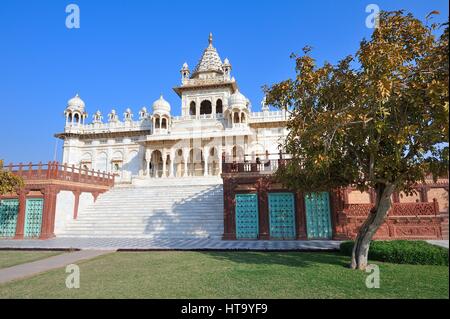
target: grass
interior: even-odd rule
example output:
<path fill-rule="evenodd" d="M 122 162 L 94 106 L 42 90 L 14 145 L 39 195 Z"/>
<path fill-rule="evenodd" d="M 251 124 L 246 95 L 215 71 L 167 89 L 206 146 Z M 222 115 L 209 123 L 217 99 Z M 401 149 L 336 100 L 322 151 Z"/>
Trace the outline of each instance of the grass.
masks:
<path fill-rule="evenodd" d="M 0 251 L 0 269 L 11 267 L 20 264 L 31 262 L 56 255 L 61 254 L 61 252 L 51 251 L 10 251 L 6 250 L 4 251 Z"/>
<path fill-rule="evenodd" d="M 80 263 L 81 285 L 80 289 L 66 289 L 65 284 L 66 274 L 64 269 L 53 270 L 30 278 L 0 285 L 0 298 L 448 298 L 449 288 L 449 274 L 447 266 L 414 265 L 399 265 L 379 262 L 381 279 L 379 289 L 368 289 L 365 285 L 367 273 L 346 268 L 350 258 L 337 253 L 288 252 L 173 252 L 121 252 L 105 255 Z"/>

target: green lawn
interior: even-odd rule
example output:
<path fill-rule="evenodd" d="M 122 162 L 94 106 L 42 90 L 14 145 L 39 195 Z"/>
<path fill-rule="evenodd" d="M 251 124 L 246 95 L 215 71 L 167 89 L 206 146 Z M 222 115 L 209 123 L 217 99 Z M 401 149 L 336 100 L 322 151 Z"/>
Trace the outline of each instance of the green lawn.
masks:
<path fill-rule="evenodd" d="M 435 266 L 399 265 L 377 262 L 380 267 L 381 281 L 379 289 L 368 289 L 365 285 L 366 273 L 345 268 L 350 259 L 337 253 L 275 252 L 266 253 L 260 252 L 119 252 L 102 256 L 80 263 L 81 277 L 81 288 L 68 290 L 65 286 L 65 269 L 54 270 L 28 279 L 0 285 L 0 298 L 239 298 L 448 298 L 449 288 L 449 277 L 448 266 Z"/>
<path fill-rule="evenodd" d="M 25 263 L 34 261 L 48 257 L 60 254 L 62 252 L 50 251 L 0 251 L 0 269 L 9 267 Z"/>

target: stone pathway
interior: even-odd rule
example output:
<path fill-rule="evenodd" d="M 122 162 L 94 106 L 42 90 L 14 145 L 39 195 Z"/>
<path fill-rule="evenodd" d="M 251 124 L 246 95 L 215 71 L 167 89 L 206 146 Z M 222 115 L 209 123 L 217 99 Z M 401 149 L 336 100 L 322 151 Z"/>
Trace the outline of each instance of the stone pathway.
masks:
<path fill-rule="evenodd" d="M 89 259 L 112 252 L 113 250 L 108 251 L 106 250 L 97 251 L 91 250 L 83 250 L 74 252 L 66 253 L 32 262 L 14 266 L 8 268 L 0 269 L 0 284 L 14 280 L 29 277 L 44 272 L 54 269 L 59 268 L 84 260 Z"/>
<path fill-rule="evenodd" d="M 325 240 L 291 241 L 225 241 L 217 239 L 163 239 L 141 238 L 80 238 L 59 237 L 47 240 L 0 240 L 0 249 L 84 249 L 107 250 L 262 250 L 266 251 L 287 250 L 310 251 L 321 250 L 335 250 L 339 249 L 340 241 Z"/>

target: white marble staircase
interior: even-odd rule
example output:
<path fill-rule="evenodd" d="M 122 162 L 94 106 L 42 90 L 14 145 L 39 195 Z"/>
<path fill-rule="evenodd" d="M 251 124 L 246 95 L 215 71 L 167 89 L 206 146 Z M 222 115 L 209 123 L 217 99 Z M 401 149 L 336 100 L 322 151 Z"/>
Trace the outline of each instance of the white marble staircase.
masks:
<path fill-rule="evenodd" d="M 58 233 L 56 237 L 131 237 L 180 239 L 195 238 L 209 238 L 220 239 L 223 233 L 223 189 L 220 178 L 193 178 L 191 179 L 163 179 L 141 182 L 137 185 L 120 185 L 101 195 L 94 204 L 79 212 L 77 220 L 70 221 L 63 230 Z"/>

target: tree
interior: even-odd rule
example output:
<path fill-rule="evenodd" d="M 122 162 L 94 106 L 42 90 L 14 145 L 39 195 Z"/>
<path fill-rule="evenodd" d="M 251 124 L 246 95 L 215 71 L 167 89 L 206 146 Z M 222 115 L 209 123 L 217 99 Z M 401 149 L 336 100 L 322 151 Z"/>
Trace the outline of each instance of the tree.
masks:
<path fill-rule="evenodd" d="M 435 178 L 448 170 L 449 103 L 448 98 L 449 65 L 448 60 L 448 23 L 428 26 L 412 16 L 401 11 L 379 13 L 379 24 L 369 40 L 362 40 L 355 56 L 348 56 L 334 65 L 326 63 L 320 68 L 310 54 L 311 48 L 305 47 L 303 56 L 292 55 L 296 62 L 296 77 L 265 88 L 268 103 L 278 108 L 287 109 L 290 113 L 288 124 L 289 133 L 282 146 L 286 152 L 292 154 L 292 160 L 278 169 L 276 176 L 288 187 L 308 192 L 333 189 L 354 185 L 362 192 L 372 188 L 376 195 L 374 205 L 355 238 L 351 268 L 365 269 L 370 243 L 376 231 L 384 221 L 391 206 L 391 196 L 394 191 L 403 191 L 408 194 L 413 193 L 413 186 L 431 173 Z M 439 37 L 433 35 L 439 32 L 443 34 Z"/>
<path fill-rule="evenodd" d="M 3 170 L 3 160 L 0 160 L 0 195 L 11 193 L 16 191 L 24 186 L 24 183 L 22 178 L 11 173 Z"/>

